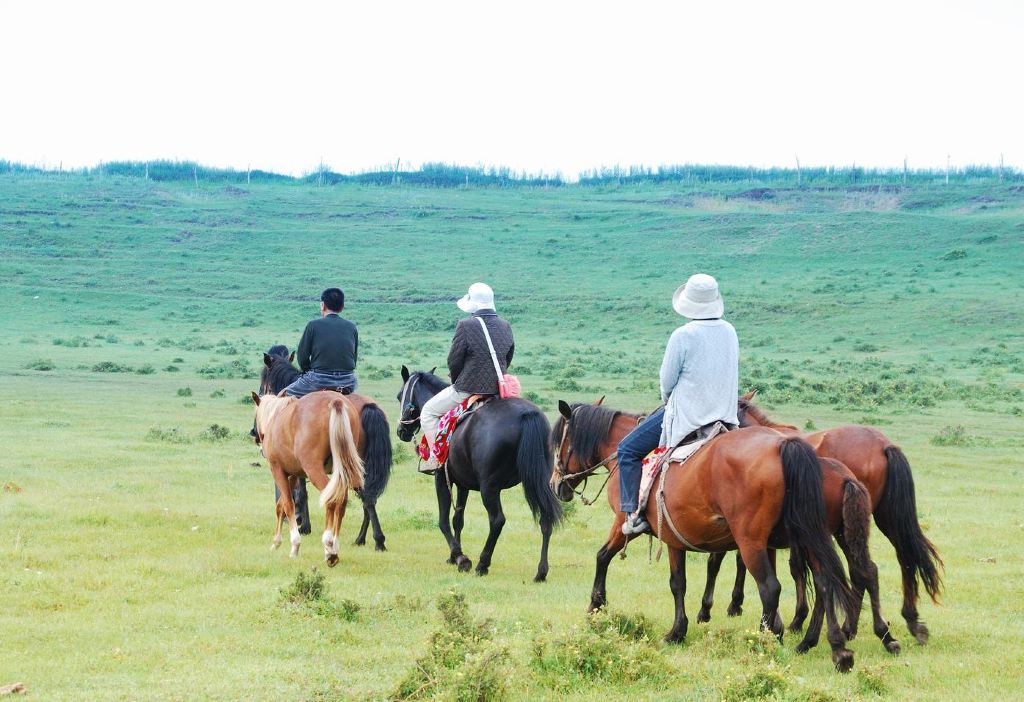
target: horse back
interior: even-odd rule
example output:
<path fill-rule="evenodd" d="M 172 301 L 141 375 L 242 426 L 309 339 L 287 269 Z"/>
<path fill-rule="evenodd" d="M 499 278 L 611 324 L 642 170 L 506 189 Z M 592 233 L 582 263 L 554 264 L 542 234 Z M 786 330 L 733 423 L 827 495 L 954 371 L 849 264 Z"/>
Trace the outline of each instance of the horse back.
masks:
<path fill-rule="evenodd" d="M 448 468 L 450 477 L 457 485 L 479 491 L 481 484 L 488 483 L 504 489 L 517 485 L 521 480 L 515 460 L 521 431 L 521 418 L 533 411 L 540 412 L 536 405 L 520 398 L 490 400 L 474 409 L 453 431 L 449 445 Z"/>
<path fill-rule="evenodd" d="M 806 439 L 820 456 L 836 459 L 846 465 L 849 469 L 866 487 L 872 499 L 872 508 L 876 506 L 884 491 L 888 462 L 885 449 L 894 444 L 884 433 L 871 427 L 856 425 L 845 425 L 835 428 L 809 434 Z"/>

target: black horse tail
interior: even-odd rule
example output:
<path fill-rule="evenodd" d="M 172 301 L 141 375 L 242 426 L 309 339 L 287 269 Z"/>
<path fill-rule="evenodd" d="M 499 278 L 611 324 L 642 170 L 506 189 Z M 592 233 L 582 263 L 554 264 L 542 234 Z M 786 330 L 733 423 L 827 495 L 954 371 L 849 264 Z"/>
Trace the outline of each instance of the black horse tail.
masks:
<path fill-rule="evenodd" d="M 944 564 L 935 547 L 923 533 L 917 518 L 915 487 L 909 463 L 901 449 L 896 446 L 890 446 L 885 449 L 888 465 L 885 489 L 876 509 L 876 514 L 887 528 L 886 535 L 892 542 L 904 573 L 911 577 L 904 578 L 905 598 L 912 602 L 917 601 L 918 576 L 932 600 L 937 602 L 942 586 L 940 570 Z"/>
<path fill-rule="evenodd" d="M 820 463 L 818 457 L 811 446 L 801 439 L 793 437 L 782 440 L 780 450 L 785 488 L 782 510 L 782 519 L 788 534 L 794 573 L 801 572 L 807 577 L 811 568 L 815 568 L 815 581 L 823 586 L 826 607 L 839 608 L 845 613 L 854 611 L 855 599 L 828 529 Z"/>
<path fill-rule="evenodd" d="M 847 557 L 850 570 L 850 578 L 852 582 L 869 583 L 872 567 L 868 546 L 871 520 L 871 499 L 865 487 L 857 479 L 846 479 L 843 486 L 842 511 L 842 528 L 847 547 Z"/>
<path fill-rule="evenodd" d="M 365 482 L 359 493 L 362 500 L 369 504 L 374 504 L 389 482 L 393 460 L 389 425 L 385 414 L 379 406 L 373 403 L 369 403 L 363 406 L 360 416 L 364 442 L 363 458 L 365 475 Z"/>
<path fill-rule="evenodd" d="M 520 417 L 520 435 L 516 458 L 517 466 L 527 502 L 535 520 L 554 526 L 562 520 L 562 505 L 550 486 L 553 458 L 549 436 L 549 428 L 547 420 L 543 414 L 536 410 L 530 410 Z"/>

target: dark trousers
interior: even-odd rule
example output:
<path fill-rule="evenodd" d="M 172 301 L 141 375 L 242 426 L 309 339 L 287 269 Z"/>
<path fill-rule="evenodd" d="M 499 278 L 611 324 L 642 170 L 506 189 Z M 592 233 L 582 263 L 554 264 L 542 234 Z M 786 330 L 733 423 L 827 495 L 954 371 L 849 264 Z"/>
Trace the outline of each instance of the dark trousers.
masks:
<path fill-rule="evenodd" d="M 663 406 L 650 415 L 620 442 L 617 450 L 618 468 L 620 475 L 620 511 L 627 513 L 635 512 L 638 508 L 637 504 L 642 474 L 641 467 L 643 459 L 658 446 L 662 430 L 664 411 Z"/>

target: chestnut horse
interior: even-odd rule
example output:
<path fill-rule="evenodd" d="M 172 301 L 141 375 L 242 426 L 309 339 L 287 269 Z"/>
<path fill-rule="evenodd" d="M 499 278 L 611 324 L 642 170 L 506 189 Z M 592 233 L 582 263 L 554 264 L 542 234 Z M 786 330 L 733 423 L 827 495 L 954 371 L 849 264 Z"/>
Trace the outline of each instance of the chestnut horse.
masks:
<path fill-rule="evenodd" d="M 849 610 L 854 600 L 831 539 L 827 522 L 822 469 L 812 448 L 803 440 L 763 428 L 744 428 L 719 435 L 681 465 L 670 465 L 664 480 L 664 510 L 661 514 L 655 489 L 646 503 L 646 516 L 669 551 L 670 587 L 675 599 L 675 619 L 665 641 L 678 642 L 685 638 L 688 625 L 684 604 L 686 584 L 685 557 L 686 550 L 716 552 L 737 549 L 757 582 L 763 608 L 761 625 L 781 638 L 784 629 L 777 609 L 781 587 L 775 574 L 774 549 L 788 544 L 792 548 L 791 565 L 802 572 L 812 570 L 828 626 L 833 661 L 839 671 L 848 671 L 853 665 L 853 652 L 845 647 L 846 638 L 838 624 L 835 609 Z M 551 434 L 556 447 L 556 470 L 552 477 L 553 487 L 562 499 L 571 499 L 573 486 L 596 465 L 614 460 L 615 447 L 637 425 L 637 417 L 595 405 L 558 403 L 561 415 Z M 598 553 L 591 611 L 606 603 L 605 584 L 608 564 L 630 539 L 622 534 L 617 480 L 610 480 L 608 500 L 616 516 L 608 540 Z M 856 506 L 858 485 L 852 481 L 850 505 Z M 675 525 L 665 530 L 661 523 Z"/>
<path fill-rule="evenodd" d="M 277 504 L 277 524 L 271 548 L 280 546 L 282 521 L 286 518 L 291 525 L 291 557 L 297 556 L 301 539 L 295 519 L 292 489 L 295 480 L 304 475 L 321 491 L 320 504 L 325 507 L 325 530 L 322 538 L 327 564 L 332 567 L 338 563 L 338 535 L 347 503 L 349 489 L 359 489 L 364 483 L 363 463 L 356 450 L 361 431 L 355 406 L 343 395 L 333 391 L 319 391 L 300 398 L 251 394 L 256 407 L 255 415 L 256 439 L 269 465 L 280 494 Z M 325 469 L 329 460 L 333 469 L 329 481 Z"/>
<path fill-rule="evenodd" d="M 368 396 L 352 393 L 346 396 L 359 413 L 362 433 L 356 448 L 364 463 L 364 484 L 356 493 L 362 502 L 363 519 L 354 542 L 357 547 L 365 545 L 367 533 L 371 525 L 376 551 L 386 551 L 385 538 L 376 509 L 376 504 L 389 482 L 393 460 L 389 426 L 387 418 L 382 409 Z M 302 374 L 293 364 L 294 356 L 285 345 L 275 345 L 263 354 L 263 366 L 260 379 L 260 394 L 278 394 Z M 297 478 L 292 498 L 299 510 L 305 509 L 302 516 L 308 524 L 309 519 L 304 479 Z"/>
<path fill-rule="evenodd" d="M 773 428 L 785 434 L 804 438 L 820 456 L 834 458 L 847 465 L 869 491 L 875 523 L 894 547 L 901 569 L 903 585 L 903 604 L 901 612 L 911 633 L 920 644 L 925 644 L 929 636 L 929 629 L 919 618 L 917 603 L 919 597 L 918 577 L 933 601 L 937 603 L 941 588 L 940 568 L 943 564 L 936 548 L 924 534 L 917 519 L 915 487 L 908 460 L 899 447 L 880 431 L 871 427 L 848 425 L 807 434 L 801 433 L 796 426 L 774 423 L 752 402 L 756 390 L 740 398 L 738 416 L 741 426 L 760 426 Z M 798 631 L 808 611 L 802 584 L 798 579 L 797 595 L 798 601 L 797 612 L 789 629 Z M 738 571 L 730 611 L 742 600 L 742 571 Z M 852 637 L 856 632 L 856 621 L 854 617 L 847 632 Z M 709 590 L 713 585 L 712 566 L 709 562 Z M 861 600 L 864 592 L 855 586 L 855 595 Z"/>

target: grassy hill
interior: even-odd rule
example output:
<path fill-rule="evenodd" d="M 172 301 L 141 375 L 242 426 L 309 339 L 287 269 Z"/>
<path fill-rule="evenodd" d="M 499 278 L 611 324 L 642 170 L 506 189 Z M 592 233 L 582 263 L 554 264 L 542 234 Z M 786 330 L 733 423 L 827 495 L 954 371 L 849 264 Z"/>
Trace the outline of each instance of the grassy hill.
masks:
<path fill-rule="evenodd" d="M 0 587 L 8 596 L 1 612 L 0 685 L 18 679 L 44 699 L 323 699 L 385 696 L 394 690 L 437 627 L 433 601 L 456 587 L 476 614 L 494 618 L 493 646 L 507 648 L 511 696 L 588 699 L 606 696 L 597 682 L 570 671 L 571 686 L 554 684 L 532 654 L 541 639 L 580 636 L 595 553 L 610 521 L 606 506 L 577 507 L 553 541 L 551 583 L 530 584 L 540 538 L 518 493 L 507 493 L 508 522 L 487 579 L 460 576 L 446 567 L 430 484 L 416 476 L 406 450 L 380 507 L 390 549 L 385 555 L 345 548 L 340 567 L 327 573 L 329 607 L 282 606 L 278 590 L 321 561 L 316 539 L 307 539 L 297 562 L 266 551 L 272 527 L 271 482 L 255 448 L 244 439 L 261 351 L 275 342 L 294 346 L 324 287 L 340 285 L 361 332 L 360 384 L 395 418 L 399 366 L 441 367 L 459 313 L 453 303 L 475 279 L 487 280 L 517 335 L 516 370 L 531 398 L 550 412 L 558 399 L 590 399 L 606 393 L 611 406 L 642 410 L 657 405 L 656 375 L 665 340 L 680 320 L 670 309 L 671 292 L 693 271 L 716 274 L 741 341 L 743 387 L 758 387 L 765 404 L 782 420 L 821 427 L 849 420 L 879 425 L 905 447 L 914 467 L 922 521 L 948 561 L 946 606 L 923 608 L 935 639 L 926 649 L 912 646 L 899 615 L 898 569 L 887 541 L 874 538 L 886 610 L 907 652 L 893 662 L 866 630 L 856 642 L 859 673 L 838 679 L 822 650 L 797 658 L 790 635 L 783 649 L 759 657 L 745 636 L 758 622 L 753 589 L 743 618 L 725 620 L 723 605 L 709 626 L 693 627 L 686 647 L 642 649 L 671 670 L 655 682 L 614 677 L 612 693 L 644 700 L 667 686 L 683 698 L 736 697 L 762 673 L 787 679 L 781 698 L 827 699 L 887 693 L 917 699 L 1020 694 L 1007 671 L 1021 664 L 1021 417 L 1024 405 L 1024 187 L 993 178 L 953 183 L 797 188 L 786 182 L 443 189 L 280 183 L 199 185 L 102 175 L 0 174 L 0 363 L 11 397 L 0 423 Z M 641 546 L 611 568 L 610 594 L 615 612 L 646 612 L 658 636 L 670 625 L 671 601 L 662 564 L 648 565 Z M 485 533 L 484 511 L 473 498 L 467 521 L 467 554 L 477 553 Z M 704 559 L 692 555 L 690 611 L 695 612 Z M 339 616 L 341 597 L 359 603 L 359 612 Z M 783 609 L 793 608 L 787 577 Z"/>

